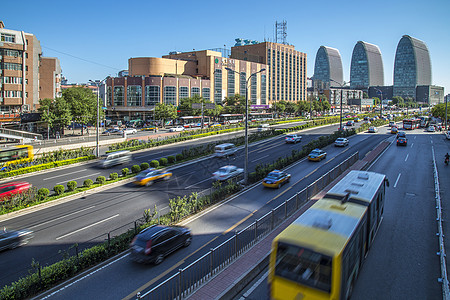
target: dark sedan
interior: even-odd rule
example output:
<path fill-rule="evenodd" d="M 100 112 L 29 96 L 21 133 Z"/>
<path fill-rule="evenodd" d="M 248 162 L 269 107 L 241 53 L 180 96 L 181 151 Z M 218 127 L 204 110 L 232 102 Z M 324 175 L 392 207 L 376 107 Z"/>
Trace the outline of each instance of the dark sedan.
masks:
<path fill-rule="evenodd" d="M 407 139 L 404 137 L 399 137 L 397 140 L 397 146 L 407 146 Z"/>
<path fill-rule="evenodd" d="M 0 232 L 0 251 L 7 249 L 13 249 L 28 243 L 30 239 L 34 236 L 33 232 L 26 230 L 17 230 L 19 231 L 8 230 L 7 231 L 6 228 L 1 231 Z"/>

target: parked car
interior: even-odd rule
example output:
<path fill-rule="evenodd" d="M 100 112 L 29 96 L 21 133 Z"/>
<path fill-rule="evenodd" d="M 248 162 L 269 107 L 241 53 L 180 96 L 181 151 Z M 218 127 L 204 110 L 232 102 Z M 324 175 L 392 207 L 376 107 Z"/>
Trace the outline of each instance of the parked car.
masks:
<path fill-rule="evenodd" d="M 405 137 L 401 137 L 397 139 L 397 146 L 407 146 L 407 139 Z"/>
<path fill-rule="evenodd" d="M 101 133 L 106 135 L 117 134 L 122 134 L 122 131 L 120 129 L 116 128 L 111 128 L 113 129 L 108 129 Z"/>
<path fill-rule="evenodd" d="M 4 229 L 0 231 L 0 251 L 8 249 L 13 249 L 19 247 L 19 246 L 27 244 L 34 236 L 33 232 L 28 230 L 7 230 L 5 227 Z"/>
<path fill-rule="evenodd" d="M 287 136 L 286 134 L 285 141 L 287 143 L 294 143 L 294 144 L 298 142 L 301 142 L 302 137 L 296 134 L 288 134 Z"/>
<path fill-rule="evenodd" d="M 133 128 L 124 128 L 122 132 L 126 134 L 135 134 L 137 133 L 137 129 Z"/>
<path fill-rule="evenodd" d="M 270 129 L 270 125 L 268 124 L 260 124 L 257 129 L 258 132 L 266 131 Z"/>
<path fill-rule="evenodd" d="M 182 126 L 181 125 L 173 127 L 168 131 L 173 132 L 178 132 L 183 131 L 186 129 Z"/>
<path fill-rule="evenodd" d="M 450 140 L 450 131 L 449 131 L 445 134 L 446 136 L 446 138 Z"/>
<path fill-rule="evenodd" d="M 219 170 L 213 173 L 213 179 L 221 181 L 227 180 L 229 179 L 240 175 L 243 174 L 244 170 L 241 168 L 237 168 L 236 166 L 230 165 L 229 165 L 219 168 Z"/>
<path fill-rule="evenodd" d="M 271 172 L 263 179 L 262 183 L 264 187 L 276 188 L 280 188 L 283 184 L 287 183 L 290 181 L 291 175 L 285 172 L 279 170 L 275 170 Z"/>
<path fill-rule="evenodd" d="M 376 127 L 372 126 L 370 126 L 368 130 L 369 133 L 376 133 L 378 130 Z"/>
<path fill-rule="evenodd" d="M 435 132 L 436 130 L 435 126 L 429 126 L 427 129 L 428 132 Z"/>
<path fill-rule="evenodd" d="M 175 226 L 153 225 L 143 230 L 135 236 L 131 243 L 131 259 L 137 262 L 160 264 L 166 256 L 180 248 L 190 246 L 192 239 L 192 234 L 188 228 L 180 226 Z"/>
<path fill-rule="evenodd" d="M 345 138 L 337 138 L 334 143 L 335 146 L 340 147 L 344 147 L 348 145 L 349 144 L 349 140 Z"/>
<path fill-rule="evenodd" d="M 149 168 L 145 170 L 140 172 L 139 174 L 135 176 L 134 181 L 135 184 L 140 185 L 150 186 L 151 185 L 156 181 L 163 180 L 168 180 L 172 177 L 173 173 L 160 169 Z"/>
<path fill-rule="evenodd" d="M 320 149 L 313 149 L 308 156 L 308 160 L 313 161 L 321 161 L 321 160 L 326 158 L 326 152 Z"/>
<path fill-rule="evenodd" d="M 346 122 L 346 126 L 353 126 L 354 125 L 354 121 L 352 120 L 350 120 Z"/>
<path fill-rule="evenodd" d="M 29 183 L 24 181 L 22 182 L 11 182 L 0 184 L 0 202 L 2 202 L 5 197 L 7 197 L 21 193 L 28 191 L 31 187 L 32 185 Z"/>

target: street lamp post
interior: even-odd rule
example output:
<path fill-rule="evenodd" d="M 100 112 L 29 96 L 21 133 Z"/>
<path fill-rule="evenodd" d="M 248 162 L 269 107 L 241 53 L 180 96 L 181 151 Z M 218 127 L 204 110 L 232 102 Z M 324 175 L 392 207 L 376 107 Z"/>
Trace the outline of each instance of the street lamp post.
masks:
<path fill-rule="evenodd" d="M 265 67 L 257 72 L 250 74 L 250 76 L 246 79 L 246 83 L 245 88 L 246 86 L 245 103 L 245 148 L 244 153 L 245 151 L 244 172 L 244 185 L 247 185 L 248 181 L 248 83 L 251 78 L 261 72 L 265 71 Z M 224 68 L 228 71 L 231 71 L 239 75 L 240 75 L 240 73 L 227 67 L 228 68 Z"/>
<path fill-rule="evenodd" d="M 99 90 L 101 83 L 106 79 L 100 80 L 102 81 L 96 80 L 97 81 L 89 80 L 89 81 L 97 86 L 97 112 L 96 131 L 96 156 L 98 157 L 100 156 L 99 151 L 99 127 L 100 129 L 99 122 L 99 117 L 100 119 L 99 112 L 99 96 L 100 90 Z"/>
<path fill-rule="evenodd" d="M 341 88 L 340 106 L 340 124 L 339 131 L 342 131 L 342 123 L 343 107 L 343 91 L 342 91 L 344 84 L 345 86 L 345 81 L 343 84 L 330 78 L 330 81 L 332 81 L 338 84 Z"/>
<path fill-rule="evenodd" d="M 380 93 L 381 97 L 380 102 L 380 120 L 382 117 L 382 99 L 383 101 L 382 92 L 380 89 L 374 87 L 375 90 Z"/>

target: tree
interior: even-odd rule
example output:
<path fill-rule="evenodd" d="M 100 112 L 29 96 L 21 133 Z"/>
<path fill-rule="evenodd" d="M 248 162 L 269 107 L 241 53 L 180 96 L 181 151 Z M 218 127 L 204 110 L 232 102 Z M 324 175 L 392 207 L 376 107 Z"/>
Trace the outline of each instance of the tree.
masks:
<path fill-rule="evenodd" d="M 285 111 L 290 114 L 294 114 L 298 111 L 298 107 L 294 102 L 288 101 L 284 104 L 285 106 Z"/>
<path fill-rule="evenodd" d="M 74 121 L 81 124 L 87 124 L 89 123 L 96 124 L 97 118 L 97 97 L 90 89 L 83 87 L 72 87 L 68 89 L 62 91 L 62 97 L 67 103 Z M 103 110 L 99 110 L 100 114 L 99 118 L 102 119 L 104 114 Z"/>
<path fill-rule="evenodd" d="M 402 97 L 398 96 L 394 96 L 393 98 L 392 96 L 392 104 L 399 106 L 399 104 L 402 105 L 404 103 L 404 99 Z"/>
<path fill-rule="evenodd" d="M 435 105 L 432 109 L 431 112 L 433 116 L 442 119 L 440 120 L 445 120 L 445 103 Z"/>
<path fill-rule="evenodd" d="M 223 103 L 224 103 L 223 113 L 232 113 L 241 114 L 245 113 L 245 97 L 240 95 L 241 94 L 236 94 L 233 96 L 227 97 L 225 98 Z M 249 101 L 248 105 L 250 108 L 251 102 L 250 98 L 247 100 Z"/>
<path fill-rule="evenodd" d="M 164 121 L 162 123 L 164 127 L 164 125 L 166 120 L 172 120 L 177 118 L 177 109 L 174 105 L 170 104 L 166 105 L 166 104 L 157 103 L 159 104 L 156 104 L 154 113 L 155 115 L 155 119 Z"/>
<path fill-rule="evenodd" d="M 365 92 L 363 92 L 363 99 L 368 99 L 369 97 L 367 93 Z"/>
<path fill-rule="evenodd" d="M 331 109 L 331 105 L 328 100 L 326 100 L 326 99 L 322 101 L 322 105 L 323 111 L 329 111 Z"/>
<path fill-rule="evenodd" d="M 297 111 L 298 112 L 301 114 L 306 113 L 304 112 L 309 112 L 310 108 L 310 104 L 309 101 L 298 101 L 296 105 L 297 105 L 298 108 Z"/>
<path fill-rule="evenodd" d="M 281 100 L 281 101 L 274 102 L 272 108 L 275 112 L 279 113 L 283 113 L 285 111 L 286 107 L 284 103 L 282 102 L 285 102 Z"/>
<path fill-rule="evenodd" d="M 64 126 L 69 125 L 72 119 L 72 117 L 68 103 L 62 98 L 59 97 L 54 100 L 47 98 L 39 100 L 40 107 L 38 109 L 39 112 L 41 112 L 41 120 L 48 123 L 48 127 L 52 129 L 56 127 L 63 132 Z"/>
<path fill-rule="evenodd" d="M 378 97 L 374 97 L 373 100 L 374 100 L 374 104 L 375 106 L 379 104 L 380 103 L 380 99 Z"/>

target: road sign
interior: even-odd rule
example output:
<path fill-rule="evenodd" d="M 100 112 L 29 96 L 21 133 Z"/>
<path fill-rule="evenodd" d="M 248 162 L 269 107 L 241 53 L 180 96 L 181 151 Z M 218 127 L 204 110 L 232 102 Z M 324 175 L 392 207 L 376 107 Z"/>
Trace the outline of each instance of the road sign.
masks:
<path fill-rule="evenodd" d="M 192 103 L 192 109 L 201 109 L 202 108 L 202 104 L 200 103 Z"/>
<path fill-rule="evenodd" d="M 204 109 L 215 109 L 215 104 L 213 103 L 204 103 L 203 106 Z M 192 103 L 192 109 L 202 109 L 202 103 Z"/>

